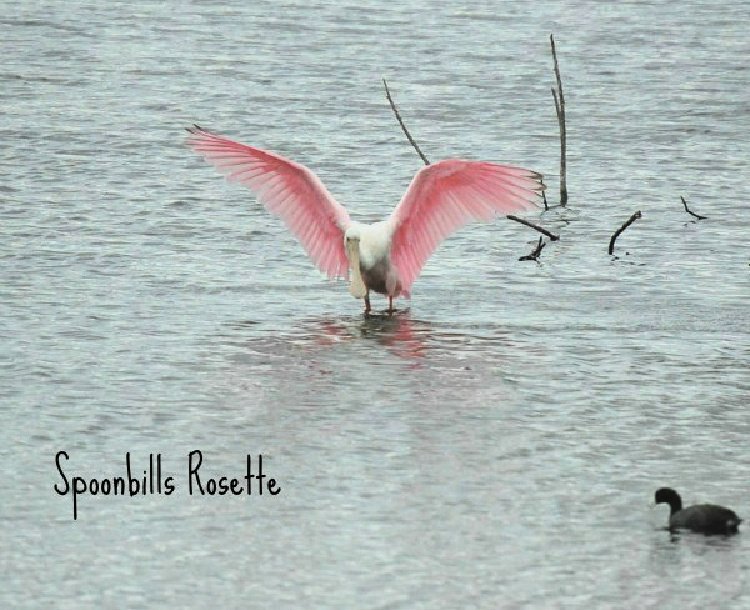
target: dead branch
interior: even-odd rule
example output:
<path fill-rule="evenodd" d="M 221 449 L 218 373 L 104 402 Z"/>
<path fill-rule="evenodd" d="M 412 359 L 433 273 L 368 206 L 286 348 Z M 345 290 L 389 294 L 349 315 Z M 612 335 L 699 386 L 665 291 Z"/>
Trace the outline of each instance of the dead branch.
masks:
<path fill-rule="evenodd" d="M 553 35 L 550 35 L 551 50 L 554 62 L 554 67 L 557 85 L 557 92 L 554 87 L 551 89 L 555 104 L 556 113 L 559 125 L 560 133 L 561 161 L 560 159 L 560 205 L 565 206 L 567 202 L 566 169 L 566 135 L 565 112 L 565 103 L 560 72 Z"/>
<path fill-rule="evenodd" d="M 430 162 L 423 153 L 407 129 L 395 104 L 392 98 L 385 78 L 383 78 L 383 83 L 385 88 L 386 96 L 395 115 L 402 129 L 408 140 L 426 165 L 430 165 Z"/>
<path fill-rule="evenodd" d="M 549 208 L 546 196 L 546 192 L 542 190 L 543 200 L 545 211 L 549 210 Z"/>
<path fill-rule="evenodd" d="M 538 244 L 535 248 L 530 254 L 519 257 L 519 261 L 533 260 L 538 262 L 538 258 L 542 250 L 546 246 L 546 242 L 543 242 L 543 239 L 540 235 Z"/>
<path fill-rule="evenodd" d="M 636 211 L 612 236 L 610 240 L 608 252 L 611 256 L 613 254 L 615 243 L 620 234 L 627 228 L 636 220 L 642 217 L 641 211 Z"/>
<path fill-rule="evenodd" d="M 534 229 L 550 238 L 551 241 L 556 241 L 560 239 L 559 235 L 556 235 L 547 230 L 542 227 L 524 219 L 518 217 L 514 215 L 507 215 L 506 218 L 513 220 Z"/>
<path fill-rule="evenodd" d="M 707 217 L 695 213 L 688 208 L 685 198 L 681 196 L 680 198 L 684 206 L 686 212 L 688 213 L 699 220 L 707 219 Z"/>

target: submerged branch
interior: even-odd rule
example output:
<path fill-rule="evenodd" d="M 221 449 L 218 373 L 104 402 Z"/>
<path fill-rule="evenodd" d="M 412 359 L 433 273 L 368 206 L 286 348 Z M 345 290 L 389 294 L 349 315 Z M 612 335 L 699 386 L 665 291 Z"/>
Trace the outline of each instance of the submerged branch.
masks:
<path fill-rule="evenodd" d="M 546 246 L 546 242 L 543 242 L 543 239 L 540 235 L 538 244 L 535 248 L 530 254 L 519 257 L 519 261 L 533 260 L 538 262 L 538 258 L 542 250 Z"/>

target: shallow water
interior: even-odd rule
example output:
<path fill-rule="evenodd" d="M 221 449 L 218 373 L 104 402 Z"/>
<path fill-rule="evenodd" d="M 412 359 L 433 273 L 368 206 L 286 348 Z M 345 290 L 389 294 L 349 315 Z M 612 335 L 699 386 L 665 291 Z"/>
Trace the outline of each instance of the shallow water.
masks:
<path fill-rule="evenodd" d="M 667 508 L 650 508 L 655 488 L 671 484 L 688 503 L 713 500 L 750 519 L 747 398 L 750 394 L 750 272 L 747 249 L 750 125 L 747 6 L 740 2 L 641 3 L 502 3 L 493 8 L 443 3 L 225 3 L 2 3 L 0 239 L 0 423 L 3 607 L 324 607 L 329 608 L 748 607 L 748 534 L 726 539 L 663 532 Z M 183 126 L 194 122 L 306 163 L 359 220 L 379 220 L 396 202 L 421 163 L 398 129 L 379 82 L 386 76 L 404 117 L 429 159 L 463 156 L 517 163 L 545 173 L 551 201 L 556 200 L 559 150 L 548 33 L 555 31 L 567 102 L 569 207 L 528 215 L 563 236 L 542 251 L 539 264 L 516 260 L 535 246 L 535 232 L 506 220 L 462 230 L 439 248 L 396 316 L 365 319 L 343 284 L 322 280 L 291 236 L 240 187 L 227 183 L 184 146 Z M 71 497 L 56 495 L 55 453 L 67 451 L 66 473 L 92 477 L 124 476 L 126 451 L 140 471 L 157 452 L 177 487 L 173 496 L 79 497 L 75 522 Z M 264 470 L 282 487 L 279 496 L 205 497 L 188 495 L 188 453 L 200 448 L 206 474 L 244 476 L 246 454 L 264 456 Z M 637 209 L 644 214 L 617 242 L 616 257 L 605 253 L 611 233 Z M 696 222 L 682 210 L 680 195 L 709 220 Z"/>

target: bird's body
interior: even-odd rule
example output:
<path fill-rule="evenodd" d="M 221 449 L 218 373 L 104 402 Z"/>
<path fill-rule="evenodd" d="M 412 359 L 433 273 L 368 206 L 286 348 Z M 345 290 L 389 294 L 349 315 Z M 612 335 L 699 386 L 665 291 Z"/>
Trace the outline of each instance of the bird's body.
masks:
<path fill-rule="evenodd" d="M 670 509 L 669 530 L 685 529 L 709 535 L 725 535 L 737 533 L 741 520 L 735 512 L 728 508 L 712 504 L 701 504 L 683 508 L 681 497 L 673 490 L 669 488 L 660 488 L 655 494 L 655 503 L 669 503 Z"/>
<path fill-rule="evenodd" d="M 520 168 L 487 162 L 449 159 L 430 165 L 418 171 L 400 203 L 386 220 L 370 224 L 352 221 L 344 208 L 333 197 L 318 178 L 306 167 L 270 152 L 238 143 L 195 126 L 190 129 L 189 145 L 234 180 L 250 188 L 270 212 L 281 217 L 319 268 L 330 277 L 349 277 L 351 295 L 365 299 L 366 314 L 370 309 L 369 292 L 374 291 L 388 296 L 391 310 L 393 297 L 409 297 L 411 288 L 425 262 L 443 239 L 471 220 L 489 220 L 498 214 L 535 208 L 544 186 L 539 174 Z"/>
<path fill-rule="evenodd" d="M 390 260 L 390 246 L 393 232 L 389 221 L 382 221 L 370 224 L 365 224 L 353 221 L 344 234 L 344 241 L 350 268 L 350 293 L 357 298 L 364 298 L 366 302 L 366 309 L 369 310 L 369 290 L 388 296 L 392 308 L 392 298 L 403 293 L 403 289 L 397 272 Z"/>

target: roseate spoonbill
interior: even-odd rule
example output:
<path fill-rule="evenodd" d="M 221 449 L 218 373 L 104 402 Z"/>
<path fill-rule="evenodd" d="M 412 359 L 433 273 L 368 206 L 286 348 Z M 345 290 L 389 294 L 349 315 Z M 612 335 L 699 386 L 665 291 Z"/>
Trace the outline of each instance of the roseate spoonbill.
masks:
<path fill-rule="evenodd" d="M 721 506 L 709 504 L 695 505 L 683 509 L 680 495 L 671 488 L 660 488 L 655 493 L 655 503 L 669 503 L 670 509 L 669 530 L 687 529 L 709 535 L 713 534 L 726 535 L 738 533 L 738 527 L 742 520 L 730 509 Z"/>
<path fill-rule="evenodd" d="M 488 162 L 448 159 L 424 167 L 417 172 L 405 194 L 388 219 L 368 225 L 351 220 L 345 208 L 336 201 L 316 175 L 306 167 L 274 153 L 242 144 L 196 126 L 189 128 L 188 145 L 226 175 L 228 180 L 238 182 L 249 188 L 270 213 L 280 217 L 301 243 L 318 268 L 330 277 L 350 277 L 350 293 L 357 298 L 364 298 L 366 314 L 370 312 L 370 290 L 389 297 L 389 311 L 393 312 L 393 297 L 409 297 L 412 285 L 430 255 L 447 236 L 472 220 L 490 220 L 496 215 L 535 208 L 544 188 L 540 174 L 521 168 Z"/>

